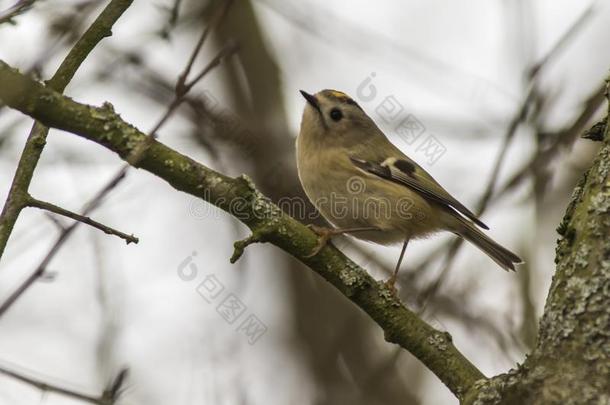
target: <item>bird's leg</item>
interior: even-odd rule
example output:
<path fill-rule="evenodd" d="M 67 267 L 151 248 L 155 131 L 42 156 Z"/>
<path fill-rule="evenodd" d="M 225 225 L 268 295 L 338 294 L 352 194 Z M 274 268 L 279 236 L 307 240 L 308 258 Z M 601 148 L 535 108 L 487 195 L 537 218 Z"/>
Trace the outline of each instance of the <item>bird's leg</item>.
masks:
<path fill-rule="evenodd" d="M 403 243 L 403 244 L 400 255 L 393 274 L 385 283 L 387 287 L 391 289 L 394 292 L 396 292 L 395 284 L 397 277 L 398 272 L 400 268 L 401 263 L 404 257 L 405 253 L 409 240 L 409 238 L 406 238 Z"/>
<path fill-rule="evenodd" d="M 311 224 L 306 226 L 318 235 L 318 242 L 316 246 L 312 252 L 305 257 L 312 257 L 318 254 L 321 249 L 328 243 L 332 236 L 348 233 L 380 230 L 376 227 L 364 227 L 342 228 L 333 228 L 321 227 Z"/>

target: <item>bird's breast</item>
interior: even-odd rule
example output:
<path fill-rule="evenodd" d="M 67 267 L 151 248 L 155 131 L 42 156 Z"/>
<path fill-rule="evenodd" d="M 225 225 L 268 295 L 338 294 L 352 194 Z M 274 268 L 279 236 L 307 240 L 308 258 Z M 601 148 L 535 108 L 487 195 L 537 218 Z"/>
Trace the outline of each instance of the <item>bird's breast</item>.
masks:
<path fill-rule="evenodd" d="M 376 227 L 382 231 L 354 233 L 353 236 L 362 239 L 384 244 L 403 241 L 406 235 L 416 238 L 424 236 L 438 229 L 441 225 L 434 215 L 435 211 L 433 205 L 411 189 L 385 180 L 357 169 L 345 154 L 320 151 L 306 156 L 299 155 L 298 171 L 301 183 L 309 199 L 323 216 L 337 228 Z"/>

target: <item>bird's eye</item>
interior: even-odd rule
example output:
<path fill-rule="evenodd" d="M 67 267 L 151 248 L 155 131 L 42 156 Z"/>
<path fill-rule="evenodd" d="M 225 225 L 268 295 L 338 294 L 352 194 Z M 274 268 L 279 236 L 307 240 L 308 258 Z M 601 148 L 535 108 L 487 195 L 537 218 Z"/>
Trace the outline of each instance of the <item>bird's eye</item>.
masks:
<path fill-rule="evenodd" d="M 339 121 L 343 116 L 342 111 L 337 108 L 333 108 L 330 112 L 330 117 L 335 121 Z"/>

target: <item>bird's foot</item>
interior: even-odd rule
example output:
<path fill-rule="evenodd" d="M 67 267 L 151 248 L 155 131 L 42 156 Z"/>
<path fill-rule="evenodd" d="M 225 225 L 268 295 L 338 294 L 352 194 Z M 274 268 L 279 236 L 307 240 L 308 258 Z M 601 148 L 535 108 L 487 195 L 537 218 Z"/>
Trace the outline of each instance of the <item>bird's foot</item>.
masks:
<path fill-rule="evenodd" d="M 385 281 L 385 285 L 392 293 L 395 297 L 397 295 L 396 280 L 396 276 L 394 273 L 389 279 Z"/>
<path fill-rule="evenodd" d="M 365 227 L 343 228 L 333 228 L 321 227 L 311 224 L 306 226 L 318 235 L 318 244 L 310 254 L 305 257 L 312 257 L 318 254 L 323 247 L 328 243 L 332 236 L 340 235 L 347 233 L 352 233 L 370 231 L 379 231 L 380 229 L 376 227 Z"/>
<path fill-rule="evenodd" d="M 339 230 L 330 228 L 322 227 L 317 226 L 312 224 L 306 226 L 318 235 L 318 239 L 316 247 L 305 257 L 313 257 L 317 255 L 323 247 L 325 247 L 333 235 L 340 234 Z"/>

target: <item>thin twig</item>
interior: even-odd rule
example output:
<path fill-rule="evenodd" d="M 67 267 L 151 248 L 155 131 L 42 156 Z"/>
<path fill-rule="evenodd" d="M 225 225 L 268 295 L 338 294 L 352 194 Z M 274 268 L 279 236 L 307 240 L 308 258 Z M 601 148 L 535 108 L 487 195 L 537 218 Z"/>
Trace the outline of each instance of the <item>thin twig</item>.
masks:
<path fill-rule="evenodd" d="M 45 145 L 48 129 L 37 121 L 32 127 L 19 161 L 6 202 L 0 215 L 0 258 L 1 258 L 15 224 L 22 210 L 25 206 L 27 193 L 35 170 Z M 112 0 L 80 38 L 72 48 L 51 79 L 47 82 L 47 86 L 62 93 L 86 58 L 100 41 L 111 34 L 111 28 L 118 19 L 131 4 L 133 0 Z"/>
<path fill-rule="evenodd" d="M 189 91 L 184 86 L 196 59 L 210 32 L 217 27 L 224 18 L 233 2 L 233 0 L 225 0 L 223 5 L 218 9 L 216 13 L 212 18 L 210 22 L 203 31 L 183 71 L 179 76 L 176 85 L 176 90 L 175 88 L 176 95 L 183 95 Z"/>
<path fill-rule="evenodd" d="M 149 136 L 153 138 L 157 138 L 157 133 L 171 116 L 177 107 L 181 105 L 185 100 L 185 97 L 190 90 L 214 68 L 218 66 L 222 61 L 235 53 L 238 49 L 238 45 L 234 42 L 230 42 L 221 48 L 217 54 L 202 70 L 194 79 L 187 83 L 181 85 L 181 91 L 177 91 L 174 98 L 167 108 L 164 114 L 150 131 Z"/>
<path fill-rule="evenodd" d="M 112 381 L 110 381 L 103 393 L 101 397 L 105 400 L 107 404 L 114 404 L 118 398 L 122 395 L 124 389 L 124 385 L 129 373 L 128 368 L 123 368 Z"/>
<path fill-rule="evenodd" d="M 237 44 L 232 42 L 224 46 L 212 60 L 203 69 L 194 80 L 183 86 L 183 93 L 176 90 L 174 98 L 167 108 L 163 115 L 149 132 L 147 139 L 134 150 L 127 159 L 128 163 L 123 166 L 111 180 L 109 184 L 112 183 L 116 185 L 126 176 L 127 172 L 131 166 L 136 166 L 153 140 L 157 138 L 158 132 L 172 115 L 180 104 L 185 100 L 188 93 L 201 79 L 215 67 L 219 65 L 223 59 L 235 53 L 238 49 Z M 199 42 L 192 54 L 194 55 L 200 50 Z M 189 69 L 189 64 L 185 69 Z"/>
<path fill-rule="evenodd" d="M 212 29 L 217 27 L 226 15 L 233 0 L 226 0 L 212 20 L 210 24 L 204 28 L 202 34 L 192 52 L 184 69 L 178 78 L 174 91 L 174 97 L 161 117 L 149 132 L 148 140 L 142 143 L 127 159 L 128 163 L 122 167 L 111 181 L 117 184 L 124 178 L 130 166 L 136 166 L 152 140 L 156 138 L 158 132 L 184 100 L 188 93 L 193 87 L 197 83 L 210 71 L 215 67 L 219 65 L 222 60 L 237 51 L 237 45 L 233 43 L 225 45 L 194 80 L 186 84 L 187 79 L 196 58 L 209 35 Z"/>
<path fill-rule="evenodd" d="M 557 154 L 562 148 L 572 143 L 577 137 L 587 123 L 594 115 L 598 111 L 604 100 L 604 95 L 606 86 L 603 82 L 585 101 L 581 112 L 577 118 L 569 125 L 565 128 L 560 130 L 553 136 L 554 140 L 551 146 L 539 153 L 519 170 L 507 181 L 505 186 L 498 192 L 494 199 L 496 199 L 514 188 L 524 180 L 532 171 L 548 164 Z"/>
<path fill-rule="evenodd" d="M 89 217 L 75 213 L 50 203 L 33 198 L 30 198 L 27 204 L 29 206 L 45 210 L 84 223 L 100 230 L 107 234 L 117 236 L 125 240 L 127 244 L 132 243 L 138 243 L 138 238 L 132 235 L 128 235 L 91 219 Z"/>
<path fill-rule="evenodd" d="M 179 16 L 179 12 L 181 7 L 182 0 L 174 0 L 174 4 L 169 11 L 169 17 L 167 22 L 165 26 L 161 29 L 161 34 L 163 38 L 169 38 L 170 32 L 177 24 Z"/>
<path fill-rule="evenodd" d="M 536 77 L 542 68 L 548 65 L 549 60 L 550 60 L 560 53 L 560 52 L 569 41 L 585 24 L 585 23 L 593 14 L 594 9 L 597 5 L 598 1 L 594 1 L 575 21 L 570 27 L 569 29 L 564 32 L 560 39 L 558 39 L 554 45 L 546 54 L 546 55 L 531 67 L 529 73 L 530 80 Z"/>
<path fill-rule="evenodd" d="M 189 82 L 185 86 L 188 91 L 198 82 L 214 68 L 220 64 L 222 60 L 229 57 L 238 51 L 238 44 L 234 41 L 229 41 L 219 52 L 201 71 L 194 79 Z"/>
<path fill-rule="evenodd" d="M 111 405 L 115 403 L 121 392 L 120 388 L 124 382 L 126 375 L 126 370 L 122 370 L 111 384 L 112 389 L 106 389 L 101 396 L 95 396 L 79 392 L 48 383 L 35 378 L 26 376 L 22 374 L 8 369 L 4 367 L 0 366 L 0 373 L 32 386 L 44 392 L 52 392 L 93 404 L 104 405 Z"/>
<path fill-rule="evenodd" d="M 34 4 L 38 0 L 19 0 L 12 6 L 0 14 L 0 24 L 7 23 L 14 24 L 14 18 L 24 13 L 30 9 Z"/>
<path fill-rule="evenodd" d="M 577 118 L 566 128 L 559 131 L 553 135 L 554 141 L 551 146 L 536 155 L 511 177 L 501 189 L 491 195 L 491 200 L 479 205 L 482 209 L 481 213 L 485 211 L 488 202 L 496 201 L 505 195 L 520 184 L 531 173 L 541 167 L 548 164 L 557 154 L 561 147 L 568 145 L 574 140 L 588 122 L 598 110 L 604 101 L 605 83 L 602 83 L 583 104 L 583 109 Z M 447 268 L 463 243 L 463 239 L 456 238 L 450 242 L 449 247 L 445 244 L 432 251 L 427 257 L 416 266 L 422 272 L 444 251 L 446 251 L 446 257 L 444 261 L 443 269 Z M 438 285 L 431 285 L 430 290 L 438 290 Z M 419 302 L 424 302 L 420 298 Z"/>
<path fill-rule="evenodd" d="M 508 126 L 498 155 L 496 159 L 488 182 L 475 210 L 477 217 L 481 216 L 486 210 L 493 196 L 507 152 L 520 124 L 526 121 L 528 113 L 539 98 L 538 83 L 538 78 L 541 71 L 551 60 L 557 56 L 571 37 L 575 35 L 591 15 L 594 5 L 593 3 L 572 25 L 547 53 L 529 69 L 527 76 L 528 84 L 527 93 Z M 426 303 L 434 297 L 453 264 L 456 256 L 463 244 L 463 239 L 456 237 L 450 244 L 444 259 L 441 273 L 430 285 L 418 301 L 423 305 L 422 312 L 426 307 Z M 580 116 L 572 127 L 576 126 L 580 129 L 587 123 Z M 421 264 L 427 267 L 431 262 L 435 255 L 431 255 Z M 558 136 L 555 146 L 564 143 L 566 137 Z M 600 96 L 598 91 L 594 100 L 600 103 L 603 98 L 603 92 Z M 529 172 L 526 167 L 521 173 Z M 508 188 L 504 188 L 501 193 L 506 192 Z M 534 159 L 540 159 L 541 154 Z"/>
<path fill-rule="evenodd" d="M 177 23 L 179 15 L 179 11 L 181 6 L 182 0 L 174 0 L 174 4 L 171 10 L 170 15 L 170 25 L 173 26 Z"/>
<path fill-rule="evenodd" d="M 45 257 L 32 274 L 4 301 L 0 307 L 0 316 L 1 318 L 4 314 L 17 300 L 35 281 L 43 276 L 49 263 L 57 253 L 70 235 L 81 222 L 76 221 L 65 230 L 61 232 Z M 86 215 L 99 206 L 104 197 L 121 181 L 123 177 L 115 177 L 102 189 L 94 196 L 90 202 L 85 205 L 82 215 Z"/>
<path fill-rule="evenodd" d="M 127 160 L 129 163 L 123 166 L 97 194 L 94 198 L 87 203 L 85 207 L 82 215 L 85 216 L 92 210 L 100 204 L 103 198 L 125 178 L 130 165 L 136 166 L 143 156 L 151 141 L 155 139 L 159 130 L 166 122 L 175 110 L 182 102 L 188 91 L 214 67 L 218 65 L 223 59 L 236 51 L 236 45 L 231 43 L 221 49 L 218 54 L 202 71 L 195 80 L 191 81 L 186 87 L 186 92 L 180 93 L 177 92 L 175 98 L 169 106 L 164 114 L 150 132 L 148 137 L 130 155 Z M 76 222 L 60 234 L 48 253 L 40 264 L 35 270 L 9 297 L 0 307 L 0 318 L 25 291 L 38 279 L 43 276 L 46 268 L 59 249 L 65 242 L 79 222 Z M 185 69 L 190 69 L 191 64 L 190 60 L 194 60 L 201 47 L 198 42 Z"/>
<path fill-rule="evenodd" d="M 64 231 L 67 227 L 61 220 L 54 215 L 48 212 L 45 212 L 44 214 L 60 231 Z"/>
<path fill-rule="evenodd" d="M 241 221 L 265 240 L 281 248 L 308 266 L 332 284 L 344 295 L 365 311 L 384 331 L 385 339 L 408 350 L 434 372 L 458 398 L 462 398 L 475 383 L 486 377 L 453 345 L 451 336 L 432 327 L 404 306 L 383 283 L 378 283 L 367 272 L 330 245 L 324 247 L 316 257 L 310 257 L 310 253 L 317 243 L 317 236 L 305 226 L 286 214 L 259 192 L 247 175 L 234 178 L 223 175 L 168 147 L 153 139 L 152 143 L 139 167 L 160 177 L 177 189 L 199 197 L 217 206 Z M 136 146 L 150 137 L 126 122 L 117 114 L 113 114 L 103 121 L 95 118 L 101 114 L 108 115 L 108 109 L 83 104 L 58 94 L 16 71 L 0 60 L 0 80 L 15 83 L 12 92 L 0 86 L 0 99 L 9 106 L 42 121 L 46 125 L 65 130 L 95 142 L 113 151 L 125 159 Z M 114 130 L 110 134 L 105 128 L 110 122 Z M 244 201 L 237 206 L 234 201 Z"/>

